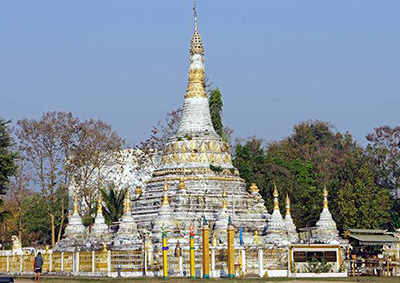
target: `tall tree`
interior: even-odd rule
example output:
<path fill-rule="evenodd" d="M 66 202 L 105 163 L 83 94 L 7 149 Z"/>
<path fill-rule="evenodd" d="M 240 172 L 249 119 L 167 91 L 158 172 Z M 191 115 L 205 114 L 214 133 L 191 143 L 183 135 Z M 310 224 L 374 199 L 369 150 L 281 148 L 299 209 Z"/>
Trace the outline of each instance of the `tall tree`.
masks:
<path fill-rule="evenodd" d="M 400 199 L 400 126 L 391 127 L 389 126 L 383 126 L 374 129 L 374 132 L 367 134 L 366 138 L 369 142 L 367 150 L 370 155 L 372 164 L 376 168 L 379 175 L 378 180 L 379 184 L 387 188 Z"/>
<path fill-rule="evenodd" d="M 216 88 L 211 90 L 208 97 L 210 111 L 211 119 L 215 130 L 222 138 L 223 136 L 223 131 L 222 114 L 223 106 L 222 95 L 219 89 L 220 88 Z"/>
<path fill-rule="evenodd" d="M 0 118 L 0 195 L 4 195 L 6 192 L 8 183 L 11 176 L 15 175 L 17 168 L 15 161 L 17 154 L 11 150 L 12 144 L 12 140 L 10 134 L 10 130 L 8 127 L 9 121 L 5 121 L 4 119 Z"/>
<path fill-rule="evenodd" d="M 30 166 L 32 171 L 32 180 L 40 187 L 42 195 L 46 201 L 46 206 L 51 222 L 51 243 L 54 248 L 56 240 L 56 229 L 57 200 L 59 194 L 64 194 L 68 187 L 71 177 L 71 171 L 66 161 L 70 159 L 72 149 L 77 141 L 76 136 L 79 120 L 70 113 L 60 112 L 50 112 L 43 114 L 40 120 L 30 119 L 22 119 L 17 122 L 18 127 L 16 131 L 16 135 L 19 140 L 19 146 L 21 153 Z M 66 208 L 62 207 L 62 220 L 66 219 L 64 213 Z"/>
<path fill-rule="evenodd" d="M 122 150 L 125 145 L 125 140 L 118 135 L 117 132 L 113 131 L 111 125 L 99 120 L 90 120 L 79 123 L 79 130 L 77 134 L 77 143 L 71 152 L 71 156 L 68 160 L 68 165 L 71 169 L 73 173 L 73 181 L 71 185 L 75 188 L 75 192 L 80 196 L 86 205 L 87 213 L 91 215 L 100 189 L 105 186 L 109 181 L 108 177 L 111 172 L 117 173 L 123 171 L 123 161 Z"/>

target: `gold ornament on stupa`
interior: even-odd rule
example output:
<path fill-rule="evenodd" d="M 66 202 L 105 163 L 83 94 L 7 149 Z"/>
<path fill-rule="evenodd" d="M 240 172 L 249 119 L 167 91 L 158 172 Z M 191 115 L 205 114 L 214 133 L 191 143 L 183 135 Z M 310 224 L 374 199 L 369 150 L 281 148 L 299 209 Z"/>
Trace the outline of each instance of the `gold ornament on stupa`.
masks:
<path fill-rule="evenodd" d="M 226 199 L 228 195 L 227 194 L 226 190 L 225 189 L 222 193 L 222 197 L 223 199 L 222 204 L 222 208 L 227 208 L 227 201 Z"/>
<path fill-rule="evenodd" d="M 184 180 L 182 177 L 179 181 L 178 189 L 182 189 L 180 190 L 186 189 L 186 184 L 185 186 Z"/>
<path fill-rule="evenodd" d="M 261 242 L 259 238 L 258 231 L 259 230 L 255 230 L 253 239 L 253 243 L 256 244 L 261 244 Z"/>
<path fill-rule="evenodd" d="M 142 194 L 142 190 L 140 185 L 137 185 L 135 190 L 135 194 L 138 195 Z"/>
<path fill-rule="evenodd" d="M 102 213 L 102 195 L 100 191 L 99 192 L 98 198 L 97 209 L 97 213 Z"/>
<path fill-rule="evenodd" d="M 290 200 L 288 194 L 286 194 L 286 215 L 290 215 L 291 214 L 290 211 Z"/>
<path fill-rule="evenodd" d="M 250 191 L 251 193 L 255 193 L 259 192 L 259 190 L 256 184 L 257 183 L 252 183 L 250 187 Z"/>
<path fill-rule="evenodd" d="M 218 244 L 217 243 L 216 233 L 214 231 L 212 239 L 212 245 L 213 247 L 217 247 Z"/>
<path fill-rule="evenodd" d="M 125 195 L 124 206 L 124 213 L 130 213 L 131 211 L 131 199 L 130 190 L 129 187 Z"/>
<path fill-rule="evenodd" d="M 74 196 L 74 203 L 73 214 L 78 214 L 78 197 L 76 193 Z"/>
<path fill-rule="evenodd" d="M 162 204 L 163 206 L 165 205 L 169 205 L 168 194 L 168 185 L 166 181 L 164 181 L 164 191 Z"/>

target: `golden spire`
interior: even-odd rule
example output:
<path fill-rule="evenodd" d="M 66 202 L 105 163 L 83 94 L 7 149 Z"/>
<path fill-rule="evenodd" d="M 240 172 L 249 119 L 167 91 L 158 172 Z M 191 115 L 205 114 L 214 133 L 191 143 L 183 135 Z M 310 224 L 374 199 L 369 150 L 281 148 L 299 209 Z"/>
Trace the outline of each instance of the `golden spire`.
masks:
<path fill-rule="evenodd" d="M 253 243 L 256 244 L 261 244 L 261 242 L 259 238 L 258 231 L 259 230 L 255 230 L 253 239 Z"/>
<path fill-rule="evenodd" d="M 197 21 L 197 16 L 196 5 L 196 1 L 194 1 L 193 12 L 194 10 L 194 33 L 191 40 L 191 44 L 190 53 L 191 55 L 198 54 L 204 55 L 204 49 L 203 45 L 202 40 L 199 33 L 198 34 Z"/>
<path fill-rule="evenodd" d="M 102 195 L 100 191 L 99 190 L 98 202 L 97 209 L 97 213 L 102 213 Z"/>
<path fill-rule="evenodd" d="M 139 195 L 142 194 L 142 190 L 140 186 L 141 185 L 137 185 L 135 190 L 135 194 Z"/>
<path fill-rule="evenodd" d="M 131 211 L 131 202 L 130 189 L 129 187 L 125 195 L 124 206 L 124 213 L 130 213 Z"/>
<path fill-rule="evenodd" d="M 223 209 L 227 208 L 227 203 L 226 199 L 227 197 L 227 193 L 225 189 L 222 193 L 222 199 L 223 197 L 222 206 Z"/>
<path fill-rule="evenodd" d="M 286 215 L 290 215 L 291 214 L 290 211 L 290 200 L 288 194 L 286 194 Z"/>
<path fill-rule="evenodd" d="M 323 208 L 326 208 L 327 210 L 328 206 L 328 198 L 327 200 L 328 196 L 328 192 L 326 188 L 326 186 L 324 186 L 323 193 L 324 200 L 323 203 Z"/>
<path fill-rule="evenodd" d="M 186 184 L 185 186 L 184 180 L 182 177 L 179 182 L 178 189 L 186 189 Z"/>
<path fill-rule="evenodd" d="M 73 214 L 78 214 L 78 197 L 76 193 L 74 196 L 74 203 Z"/>
<path fill-rule="evenodd" d="M 275 181 L 274 184 L 274 189 L 273 193 L 274 201 L 274 210 L 277 209 L 279 210 L 279 205 L 278 196 L 279 196 L 278 192 Z"/>
<path fill-rule="evenodd" d="M 214 231 L 212 239 L 212 245 L 213 247 L 217 247 L 217 243 L 216 234 Z"/>
<path fill-rule="evenodd" d="M 165 205 L 169 205 L 168 194 L 168 185 L 165 179 L 164 184 L 164 191 L 162 204 L 163 206 Z"/>
<path fill-rule="evenodd" d="M 256 183 L 252 183 L 250 187 L 250 191 L 251 193 L 255 193 L 259 191 L 258 187 L 257 187 Z"/>

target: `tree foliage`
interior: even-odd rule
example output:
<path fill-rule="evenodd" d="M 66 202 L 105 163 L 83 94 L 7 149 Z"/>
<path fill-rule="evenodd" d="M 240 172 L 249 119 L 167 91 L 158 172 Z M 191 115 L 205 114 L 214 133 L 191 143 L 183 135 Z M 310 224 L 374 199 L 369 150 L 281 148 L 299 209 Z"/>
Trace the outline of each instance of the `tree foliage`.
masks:
<path fill-rule="evenodd" d="M 17 153 L 11 150 L 12 144 L 12 139 L 10 135 L 10 131 L 8 127 L 9 121 L 5 121 L 4 119 L 0 118 L 0 195 L 6 194 L 7 187 L 10 177 L 14 176 L 17 171 L 17 167 L 15 163 L 15 160 L 17 156 Z"/>
<path fill-rule="evenodd" d="M 217 133 L 222 137 L 223 135 L 223 130 L 222 115 L 223 105 L 222 96 L 220 91 L 219 88 L 216 88 L 211 90 L 208 97 L 211 120 L 214 128 Z"/>
<path fill-rule="evenodd" d="M 121 218 L 123 214 L 124 204 L 125 195 L 128 189 L 129 188 L 119 189 L 112 183 L 110 183 L 107 189 L 101 189 L 102 197 L 103 203 L 104 201 L 103 213 L 107 223 L 109 225 L 114 222 L 118 222 Z"/>
<path fill-rule="evenodd" d="M 293 134 L 283 140 L 266 144 L 262 140 L 251 138 L 237 145 L 234 159 L 234 163 L 247 183 L 256 182 L 268 208 L 272 211 L 272 197 L 273 183 L 275 182 L 280 192 L 280 204 L 282 212 L 284 207 L 284 196 L 288 192 L 292 203 L 292 216 L 297 227 L 314 226 L 322 209 L 322 190 L 325 185 L 329 191 L 330 209 L 340 229 L 345 229 L 353 227 L 372 228 L 385 227 L 389 220 L 388 211 L 391 205 L 388 190 L 375 183 L 375 172 L 368 162 L 369 159 L 364 149 L 357 144 L 348 133 L 344 134 L 335 131 L 329 123 L 310 120 L 294 125 Z"/>

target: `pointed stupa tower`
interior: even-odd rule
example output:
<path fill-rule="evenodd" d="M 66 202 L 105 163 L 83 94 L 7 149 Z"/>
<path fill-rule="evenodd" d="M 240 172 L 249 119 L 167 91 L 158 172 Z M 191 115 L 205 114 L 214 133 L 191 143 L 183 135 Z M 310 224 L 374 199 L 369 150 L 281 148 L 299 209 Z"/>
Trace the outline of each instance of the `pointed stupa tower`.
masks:
<path fill-rule="evenodd" d="M 286 227 L 288 234 L 288 238 L 291 243 L 295 243 L 298 242 L 299 238 L 298 233 L 297 235 L 296 227 L 291 216 L 290 207 L 290 200 L 288 194 L 286 196 L 286 213 L 284 221 L 285 221 Z"/>
<path fill-rule="evenodd" d="M 315 243 L 324 243 L 328 244 L 332 243 L 339 243 L 341 240 L 335 221 L 333 219 L 328 207 L 328 192 L 325 186 L 322 193 L 324 198 L 323 203 L 323 209 L 320 215 L 320 217 L 316 224 L 317 228 L 313 234 L 312 241 Z"/>
<path fill-rule="evenodd" d="M 183 231 L 187 231 L 190 223 L 194 223 L 194 230 L 200 229 L 201 219 L 204 215 L 209 221 L 211 227 L 215 223 L 218 212 L 221 208 L 223 190 L 227 191 L 227 210 L 234 218 L 236 223 L 241 223 L 251 235 L 260 227 L 264 227 L 268 213 L 265 207 L 256 206 L 261 201 L 246 190 L 246 186 L 237 169 L 233 167 L 229 144 L 222 139 L 215 131 L 212 124 L 205 84 L 205 73 L 204 46 L 198 29 L 196 7 L 194 7 L 194 32 L 191 39 L 190 48 L 190 60 L 187 89 L 183 101 L 183 111 L 177 133 L 167 141 L 161 157 L 161 166 L 154 171 L 152 179 L 147 182 L 146 188 L 140 199 L 133 204 L 133 214 L 139 229 L 147 229 L 151 231 L 158 217 L 160 209 L 164 209 L 162 199 L 163 193 L 164 179 L 169 188 L 168 192 L 172 216 L 177 226 Z M 178 184 L 183 181 L 185 185 L 184 191 L 180 191 Z"/>
<path fill-rule="evenodd" d="M 81 216 L 79 214 L 79 202 L 78 197 L 75 193 L 73 204 L 73 212 L 69 215 L 68 222 L 63 239 L 59 242 L 57 244 L 53 251 L 59 252 L 60 251 L 73 251 L 77 248 L 84 249 L 86 248 L 85 243 L 85 239 L 87 235 L 87 228 L 83 225 Z"/>
<path fill-rule="evenodd" d="M 278 198 L 279 196 L 277 188 L 274 182 L 273 198 L 274 196 L 274 209 L 270 219 L 268 223 L 265 240 L 265 243 L 272 244 L 283 245 L 287 244 L 288 238 L 286 224 L 280 212 L 279 206 L 279 202 Z"/>
<path fill-rule="evenodd" d="M 164 189 L 162 199 L 162 204 L 159 210 L 158 209 L 158 214 L 157 218 L 154 222 L 154 226 L 153 230 L 154 232 L 153 237 L 157 237 L 161 236 L 161 232 L 164 230 L 170 233 L 174 231 L 173 218 L 173 210 L 170 205 L 168 195 L 168 186 L 166 182 L 164 184 Z"/>
<path fill-rule="evenodd" d="M 99 190 L 98 196 L 97 209 L 97 213 L 94 224 L 91 231 L 91 236 L 104 239 L 110 236 L 110 233 L 109 228 L 105 221 L 105 219 L 102 212 L 103 207 L 102 200 L 102 196 L 100 191 Z"/>
<path fill-rule="evenodd" d="M 128 189 L 125 195 L 123 213 L 121 221 L 119 225 L 119 228 L 114 240 L 115 247 L 123 246 L 124 247 L 136 244 L 140 244 L 142 242 L 139 238 L 138 229 L 137 231 L 137 226 L 132 216 L 131 205 L 131 196 L 130 189 Z"/>
<path fill-rule="evenodd" d="M 79 204 L 78 197 L 75 193 L 74 200 L 73 209 L 73 213 L 69 216 L 68 224 L 65 230 L 65 237 L 76 237 L 80 238 L 84 237 L 86 233 L 86 229 L 83 224 L 82 221 L 81 217 L 79 214 Z"/>

